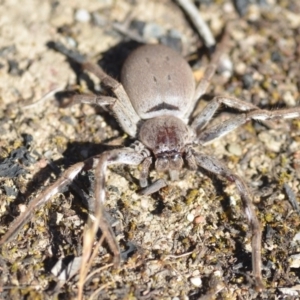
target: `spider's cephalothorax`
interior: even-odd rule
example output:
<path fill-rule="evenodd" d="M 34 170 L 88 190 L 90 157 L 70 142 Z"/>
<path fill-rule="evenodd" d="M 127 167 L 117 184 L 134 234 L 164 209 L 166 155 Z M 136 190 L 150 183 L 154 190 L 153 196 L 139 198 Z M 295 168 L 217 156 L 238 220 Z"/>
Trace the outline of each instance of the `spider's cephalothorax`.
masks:
<path fill-rule="evenodd" d="M 160 116 L 145 121 L 142 125 L 139 132 L 139 139 L 145 147 L 152 151 L 156 159 L 155 163 L 155 167 L 158 172 L 170 171 L 171 177 L 178 173 L 183 165 L 183 156 L 186 146 L 192 143 L 193 134 L 191 129 L 182 121 L 176 117 L 172 116 Z"/>
<path fill-rule="evenodd" d="M 152 163 L 152 155 L 155 159 L 155 167 L 157 171 L 169 171 L 171 180 L 178 180 L 178 174 L 183 165 L 183 159 L 187 159 L 188 165 L 199 170 L 205 170 L 222 178 L 235 183 L 242 200 L 244 210 L 252 231 L 252 244 L 253 272 L 257 288 L 263 288 L 261 269 L 261 229 L 252 202 L 252 196 L 247 186 L 242 179 L 214 157 L 195 150 L 191 146 L 197 144 L 204 146 L 210 142 L 230 132 L 250 120 L 258 120 L 263 121 L 279 118 L 295 118 L 300 116 L 300 108 L 271 111 L 262 110 L 250 103 L 232 97 L 220 96 L 213 98 L 199 114 L 189 121 L 192 112 L 197 102 L 206 91 L 211 79 L 215 72 L 217 59 L 220 53 L 220 49 L 216 52 L 201 81 L 195 86 L 192 70 L 185 60 L 177 53 L 166 46 L 158 45 L 148 45 L 142 46 L 136 50 L 127 58 L 122 69 L 120 83 L 108 75 L 97 65 L 82 59 L 82 56 L 70 51 L 60 44 L 56 44 L 56 49 L 82 65 L 84 69 L 93 73 L 100 79 L 102 84 L 111 89 L 113 96 L 81 94 L 72 97 L 72 103 L 89 103 L 103 106 L 108 105 L 122 128 L 128 135 L 142 143 L 142 147 L 134 147 L 110 150 L 79 163 L 67 169 L 57 181 L 30 203 L 27 209 L 13 224 L 0 241 L 0 245 L 6 243 L 22 226 L 30 217 L 33 211 L 46 202 L 55 194 L 66 188 L 80 171 L 94 167 L 96 171 L 95 196 L 96 213 L 104 218 L 97 217 L 101 230 L 106 232 L 106 239 L 115 255 L 115 260 L 119 262 L 120 252 L 112 231 L 104 217 L 105 187 L 105 175 L 108 164 L 117 164 L 142 165 L 140 179 L 140 184 L 148 194 L 156 191 L 167 184 L 163 181 L 158 184 L 148 185 L 147 177 Z M 215 125 L 206 127 L 222 104 L 243 113 Z"/>

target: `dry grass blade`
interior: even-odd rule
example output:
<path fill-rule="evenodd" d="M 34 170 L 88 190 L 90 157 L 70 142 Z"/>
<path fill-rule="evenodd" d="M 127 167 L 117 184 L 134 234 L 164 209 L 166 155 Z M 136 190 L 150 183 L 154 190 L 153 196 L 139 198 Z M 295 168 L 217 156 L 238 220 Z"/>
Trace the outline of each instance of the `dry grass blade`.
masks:
<path fill-rule="evenodd" d="M 202 17 L 199 11 L 194 4 L 189 0 L 177 0 L 174 2 L 177 2 L 188 16 L 195 27 L 199 35 L 203 40 L 205 44 L 205 46 L 209 49 L 215 46 L 216 43 L 213 35 L 210 29 Z"/>

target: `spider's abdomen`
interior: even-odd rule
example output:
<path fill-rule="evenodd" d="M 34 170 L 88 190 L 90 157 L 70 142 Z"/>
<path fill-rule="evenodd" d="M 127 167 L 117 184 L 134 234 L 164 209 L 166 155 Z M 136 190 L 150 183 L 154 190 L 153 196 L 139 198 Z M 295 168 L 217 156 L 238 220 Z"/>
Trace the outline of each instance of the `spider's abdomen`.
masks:
<path fill-rule="evenodd" d="M 193 98 L 195 90 L 195 83 L 192 71 L 189 65 L 180 54 L 165 46 L 161 45 L 145 45 L 135 50 L 126 60 L 123 66 L 121 74 L 121 81 L 125 90 L 128 95 L 133 106 L 139 116 L 143 119 L 147 119 L 163 115 L 171 115 L 182 118 L 187 111 Z"/>

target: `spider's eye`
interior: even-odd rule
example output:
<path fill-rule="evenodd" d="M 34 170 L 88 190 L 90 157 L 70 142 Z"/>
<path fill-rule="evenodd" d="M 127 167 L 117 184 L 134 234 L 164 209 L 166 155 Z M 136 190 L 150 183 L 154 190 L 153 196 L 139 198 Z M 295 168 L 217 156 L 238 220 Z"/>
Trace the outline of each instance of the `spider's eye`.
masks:
<path fill-rule="evenodd" d="M 181 169 L 183 165 L 183 161 L 182 157 L 178 154 L 177 154 L 172 157 L 171 157 L 170 161 L 169 165 L 170 163 L 170 169 L 175 170 L 179 170 Z"/>
<path fill-rule="evenodd" d="M 161 157 L 157 158 L 157 159 L 155 163 L 155 167 L 158 172 L 164 172 L 168 170 L 169 166 L 169 159 L 166 157 Z"/>

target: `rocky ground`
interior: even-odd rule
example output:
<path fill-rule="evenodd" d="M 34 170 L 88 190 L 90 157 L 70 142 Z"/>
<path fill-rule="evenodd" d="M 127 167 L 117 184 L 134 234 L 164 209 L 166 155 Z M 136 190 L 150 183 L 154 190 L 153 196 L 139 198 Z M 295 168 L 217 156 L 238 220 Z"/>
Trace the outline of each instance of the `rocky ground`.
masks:
<path fill-rule="evenodd" d="M 238 192 L 233 184 L 220 181 L 215 177 L 186 169 L 182 171 L 180 179 L 152 196 L 141 196 L 138 192 L 138 169 L 119 166 L 110 167 L 107 174 L 107 208 L 112 220 L 117 224 L 114 228 L 125 259 L 119 268 L 111 268 L 111 252 L 105 243 L 101 246 L 84 285 L 84 299 L 299 299 L 300 281 L 300 221 L 298 203 L 300 156 L 300 124 L 299 120 L 278 120 L 272 129 L 262 124 L 251 122 L 201 150 L 215 155 L 246 181 L 253 193 L 257 214 L 263 228 L 263 273 L 266 289 L 259 293 L 254 289 L 251 274 L 251 232 L 243 213 Z M 4 234 L 15 217 L 26 208 L 27 204 L 58 178 L 60 173 L 69 166 L 112 147 L 131 143 L 107 109 L 81 105 L 64 108 L 60 101 L 61 92 L 67 89 L 88 92 L 100 91 L 96 77 L 82 72 L 80 67 L 52 49 L 51 42 L 58 41 L 99 63 L 117 79 L 124 57 L 139 43 L 164 43 L 180 51 L 192 66 L 196 80 L 200 80 L 209 61 L 204 45 L 188 19 L 176 3 L 169 0 L 128 1 L 120 0 L 74 1 L 2 0 L 0 6 L 0 194 L 0 234 Z M 234 96 L 264 108 L 273 110 L 299 105 L 300 76 L 300 1 L 271 0 L 259 1 L 238 1 L 220 0 L 215 1 L 197 1 L 197 5 L 216 38 L 227 23 L 234 21 L 225 52 L 227 56 L 213 80 L 207 94 L 196 109 L 200 110 L 215 94 Z M 31 220 L 10 243 L 2 247 L 0 259 L 0 299 L 76 299 L 78 292 L 78 274 L 68 279 L 55 273 L 58 261 L 67 265 L 82 254 L 82 234 L 87 217 L 86 200 L 93 197 L 93 172 L 86 172 L 77 177 L 71 189 L 57 195 L 35 213 Z M 215 120 L 231 117 L 235 112 L 227 111 Z M 153 170 L 150 175 L 153 181 L 160 176 Z"/>

